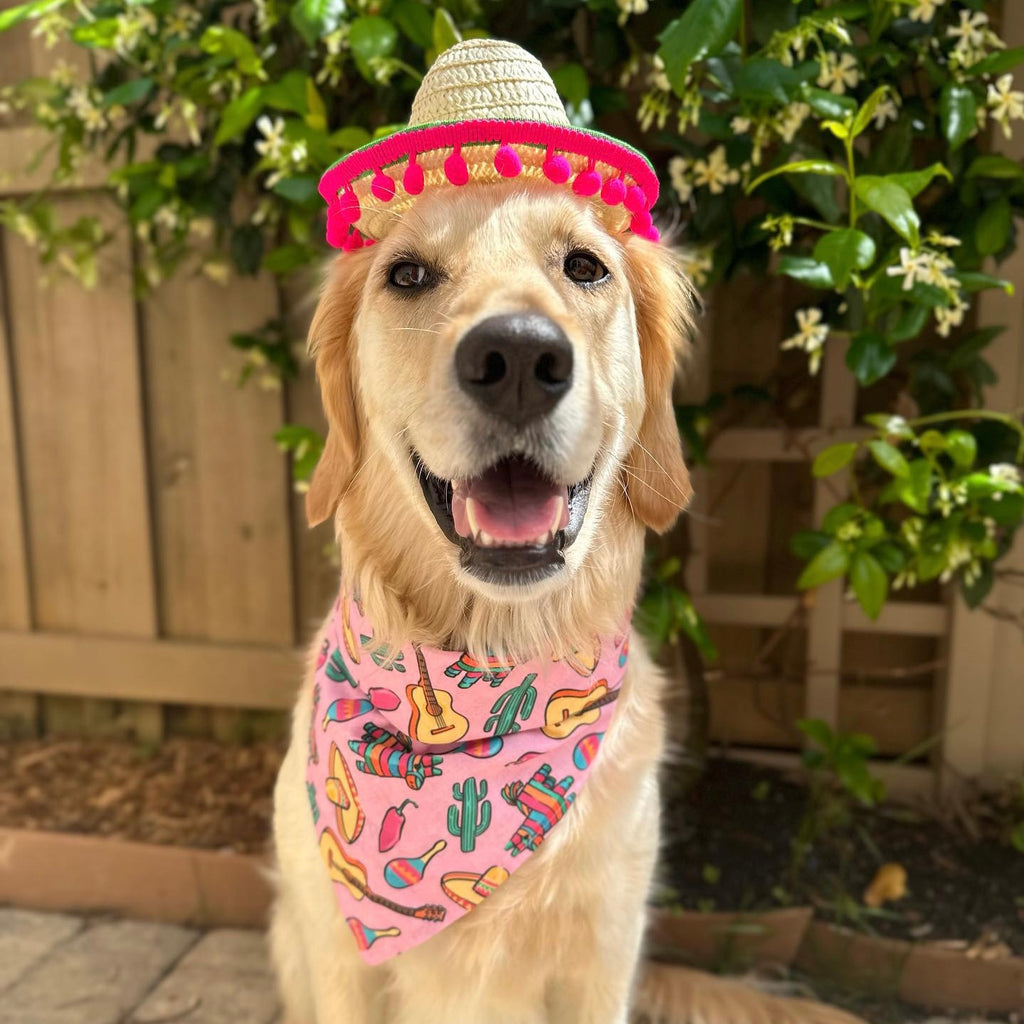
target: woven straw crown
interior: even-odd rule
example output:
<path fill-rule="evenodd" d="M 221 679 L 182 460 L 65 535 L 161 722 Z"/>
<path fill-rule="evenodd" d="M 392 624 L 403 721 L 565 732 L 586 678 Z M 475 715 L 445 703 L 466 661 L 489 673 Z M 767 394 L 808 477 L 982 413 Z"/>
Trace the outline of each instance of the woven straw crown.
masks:
<path fill-rule="evenodd" d="M 629 230 L 652 240 L 658 238 L 649 212 L 658 195 L 658 180 L 645 156 L 620 141 L 571 125 L 550 76 L 538 60 L 515 44 L 489 38 L 462 41 L 439 56 L 424 78 L 413 103 L 409 127 L 354 151 L 324 173 L 319 190 L 328 205 L 327 240 L 331 245 L 348 251 L 384 237 L 400 215 L 429 190 L 478 182 L 494 183 L 517 178 L 546 185 L 569 186 L 576 195 L 589 199 L 611 233 Z"/>

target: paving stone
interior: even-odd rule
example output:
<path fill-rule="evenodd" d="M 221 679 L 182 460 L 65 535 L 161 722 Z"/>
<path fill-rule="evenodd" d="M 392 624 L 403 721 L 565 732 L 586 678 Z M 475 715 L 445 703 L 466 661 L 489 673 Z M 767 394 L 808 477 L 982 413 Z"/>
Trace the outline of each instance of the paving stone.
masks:
<path fill-rule="evenodd" d="M 241 930 L 223 929 L 208 933 L 160 983 L 129 1018 L 131 1024 L 155 1024 L 172 1020 L 177 1024 L 270 1024 L 277 1021 L 279 1011 L 263 933 Z"/>
<path fill-rule="evenodd" d="M 22 910 L 11 908 L 0 908 L 0 992 L 7 988 L 50 951 L 82 929 L 84 923 L 81 919 L 67 915 Z"/>
<path fill-rule="evenodd" d="M 179 926 L 122 921 L 101 923 L 86 928 L 38 962 L 0 998 L 0 1024 L 116 1024 L 136 1005 L 163 974 L 195 941 L 197 933 Z"/>

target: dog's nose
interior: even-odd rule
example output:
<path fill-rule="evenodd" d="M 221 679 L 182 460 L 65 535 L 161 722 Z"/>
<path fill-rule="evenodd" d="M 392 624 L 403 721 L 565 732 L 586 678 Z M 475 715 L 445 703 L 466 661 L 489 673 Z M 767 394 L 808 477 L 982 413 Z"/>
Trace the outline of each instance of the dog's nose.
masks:
<path fill-rule="evenodd" d="M 463 336 L 455 352 L 455 367 L 460 387 L 487 411 L 519 427 L 552 410 L 571 387 L 573 367 L 573 349 L 568 337 L 559 325 L 542 313 L 528 312 L 492 316 L 478 323 Z"/>

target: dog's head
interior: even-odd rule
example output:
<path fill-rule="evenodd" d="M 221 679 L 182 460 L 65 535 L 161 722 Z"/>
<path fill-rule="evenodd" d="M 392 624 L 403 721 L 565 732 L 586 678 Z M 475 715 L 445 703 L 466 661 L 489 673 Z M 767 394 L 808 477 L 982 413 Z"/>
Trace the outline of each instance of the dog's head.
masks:
<path fill-rule="evenodd" d="M 677 354 L 686 335 L 691 293 L 668 248 L 636 237 L 625 241 L 611 237 L 584 202 L 554 189 L 481 186 L 440 191 L 405 214 L 381 243 L 337 258 L 310 329 L 329 427 L 325 450 L 307 495 L 307 512 L 314 525 L 338 511 L 342 538 L 390 552 L 391 564 L 403 557 L 445 572 L 477 599 L 509 603 L 566 586 L 599 552 L 642 535 L 643 526 L 666 530 L 689 498 L 689 486 L 670 400 Z"/>

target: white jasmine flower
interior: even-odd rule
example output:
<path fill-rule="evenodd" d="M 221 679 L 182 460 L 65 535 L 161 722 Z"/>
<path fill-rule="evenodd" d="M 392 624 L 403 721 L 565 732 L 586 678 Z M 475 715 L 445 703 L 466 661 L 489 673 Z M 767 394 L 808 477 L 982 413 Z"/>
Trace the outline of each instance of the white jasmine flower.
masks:
<path fill-rule="evenodd" d="M 285 123 L 283 117 L 278 117 L 273 120 L 267 115 L 262 115 L 257 121 L 257 127 L 263 138 L 255 143 L 256 152 L 268 159 L 275 161 L 281 159 L 284 143 L 284 137 Z"/>
<path fill-rule="evenodd" d="M 690 279 L 696 287 L 700 288 L 707 282 L 708 276 L 713 269 L 714 263 L 713 249 L 709 246 L 700 249 L 691 251 L 684 251 L 681 256 L 681 261 L 684 272 Z"/>
<path fill-rule="evenodd" d="M 748 134 L 752 123 L 750 117 L 740 116 L 734 116 L 730 123 L 731 130 L 737 135 Z"/>
<path fill-rule="evenodd" d="M 669 112 L 669 106 L 665 95 L 658 90 L 651 90 L 643 96 L 637 111 L 637 120 L 642 131 L 649 131 L 652 124 L 656 123 L 659 129 L 664 128 Z"/>
<path fill-rule="evenodd" d="M 817 373 L 823 354 L 823 347 L 829 332 L 828 324 L 822 322 L 822 313 L 820 309 L 812 307 L 796 311 L 798 332 L 781 343 L 782 350 L 793 349 L 800 349 L 808 353 L 809 359 L 809 368 L 812 375 Z"/>
<path fill-rule="evenodd" d="M 1006 483 L 1014 485 L 1020 485 L 1022 480 L 1020 469 L 1015 465 L 1008 463 L 999 463 L 988 466 L 988 471 L 991 478 L 998 483 Z"/>
<path fill-rule="evenodd" d="M 929 23 L 933 20 L 938 9 L 943 6 L 946 0 L 912 0 L 913 5 L 911 9 L 908 13 L 911 20 L 917 21 L 923 23 Z"/>
<path fill-rule="evenodd" d="M 948 306 L 936 306 L 934 312 L 938 334 L 943 337 L 948 337 L 953 327 L 958 327 L 963 324 L 965 312 L 970 308 L 969 303 L 965 302 L 960 295 L 956 293 L 952 304 Z"/>
<path fill-rule="evenodd" d="M 727 161 L 724 145 L 719 145 L 712 152 L 706 160 L 702 159 L 696 161 L 694 165 L 694 184 L 698 186 L 707 186 L 712 194 L 722 194 L 727 186 L 738 183 L 740 179 L 740 173 L 738 169 L 730 167 Z"/>
<path fill-rule="evenodd" d="M 820 87 L 828 89 L 838 95 L 844 94 L 848 88 L 855 88 L 860 80 L 860 72 L 855 58 L 849 52 L 838 55 L 834 52 L 830 51 L 824 54 L 817 83 Z"/>
<path fill-rule="evenodd" d="M 926 236 L 926 242 L 934 246 L 940 246 L 948 248 L 955 248 L 962 244 L 960 239 L 949 235 L 944 235 L 936 229 L 931 229 Z"/>
<path fill-rule="evenodd" d="M 668 165 L 670 181 L 681 203 L 687 203 L 691 198 L 693 191 L 693 185 L 687 173 L 691 161 L 681 156 L 672 157 Z"/>
<path fill-rule="evenodd" d="M 888 121 L 897 121 L 899 114 L 899 108 L 896 100 L 892 96 L 887 96 L 878 104 L 873 115 L 873 124 L 876 130 L 881 130 Z"/>
<path fill-rule="evenodd" d="M 811 107 L 807 103 L 797 102 L 789 104 L 781 110 L 775 122 L 775 128 L 780 136 L 786 143 L 790 143 L 800 129 L 811 112 Z"/>
<path fill-rule="evenodd" d="M 992 117 L 1001 125 L 1005 138 L 1010 138 L 1012 134 L 1010 121 L 1024 119 L 1024 92 L 1013 90 L 1013 77 L 1009 73 L 1000 77 L 995 84 L 989 84 L 987 94 L 987 106 L 991 111 Z"/>

